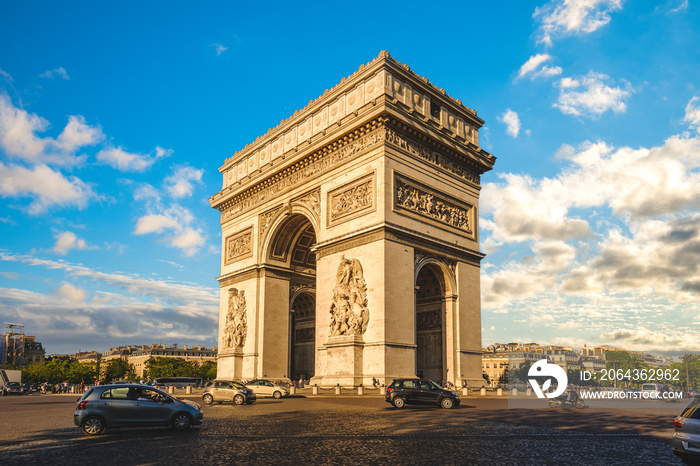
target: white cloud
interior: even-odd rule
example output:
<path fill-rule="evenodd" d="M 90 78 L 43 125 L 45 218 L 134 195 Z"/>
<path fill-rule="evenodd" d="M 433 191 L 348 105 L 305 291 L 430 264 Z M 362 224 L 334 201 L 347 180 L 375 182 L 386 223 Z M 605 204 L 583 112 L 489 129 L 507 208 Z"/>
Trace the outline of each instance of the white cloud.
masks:
<path fill-rule="evenodd" d="M 139 235 L 154 233 L 161 233 L 165 230 L 172 229 L 178 229 L 180 224 L 176 218 L 163 215 L 147 215 L 138 219 L 134 234 Z"/>
<path fill-rule="evenodd" d="M 90 245 L 83 239 L 78 237 L 72 232 L 66 231 L 64 232 L 55 232 L 54 235 L 56 242 L 52 250 L 57 253 L 64 255 L 68 253 L 69 251 L 74 249 L 79 250 L 94 249 L 95 247 Z"/>
<path fill-rule="evenodd" d="M 515 138 L 517 138 L 519 134 L 521 125 L 518 114 L 510 109 L 507 109 L 505 113 L 497 118 L 498 120 L 505 124 L 507 128 L 507 134 Z"/>
<path fill-rule="evenodd" d="M 38 164 L 42 163 L 65 166 L 72 166 L 81 163 L 85 158 L 74 156 L 74 152 L 82 147 L 96 144 L 101 141 L 104 137 L 100 128 L 87 125 L 82 116 L 70 116 L 68 123 L 57 139 L 39 137 L 34 133 L 46 131 L 50 125 L 48 121 L 41 117 L 14 106 L 7 94 L 0 94 L 0 148 L 9 156 L 18 158 L 28 163 Z"/>
<path fill-rule="evenodd" d="M 85 301 L 86 295 L 86 291 L 71 284 L 66 282 L 58 289 L 55 292 L 56 295 L 77 303 L 81 303 Z"/>
<path fill-rule="evenodd" d="M 69 80 L 70 78 L 66 70 L 62 67 L 59 67 L 54 69 L 45 72 L 39 75 L 40 77 L 51 78 L 52 78 L 57 75 L 58 76 L 65 80 Z"/>
<path fill-rule="evenodd" d="M 696 96 L 690 100 L 685 109 L 684 122 L 689 124 L 693 128 L 700 133 L 700 98 Z"/>
<path fill-rule="evenodd" d="M 31 214 L 39 214 L 54 206 L 63 207 L 74 206 L 81 209 L 85 208 L 90 200 L 98 197 L 90 186 L 78 178 L 73 176 L 67 178 L 62 174 L 44 165 L 37 165 L 30 169 L 16 165 L 5 165 L 0 161 L 0 197 L 27 197 L 34 198 L 28 209 Z"/>
<path fill-rule="evenodd" d="M 518 79 L 528 76 L 532 79 L 540 77 L 549 77 L 559 75 L 562 73 L 562 68 L 557 66 L 555 67 L 550 67 L 542 64 L 554 58 L 548 54 L 536 54 L 529 59 L 526 63 L 522 65 L 519 71 Z"/>
<path fill-rule="evenodd" d="M 194 189 L 192 182 L 202 185 L 202 181 L 203 169 L 197 170 L 191 167 L 186 166 L 175 169 L 173 174 L 167 177 L 164 181 L 167 190 L 173 198 L 181 198 L 191 196 Z"/>
<path fill-rule="evenodd" d="M 86 124 L 85 119 L 81 116 L 69 116 L 69 122 L 61 133 L 57 138 L 54 145 L 59 148 L 67 152 L 71 153 L 82 147 L 96 144 L 104 139 L 104 135 L 99 127 L 94 127 Z"/>
<path fill-rule="evenodd" d="M 0 76 L 4 77 L 7 81 L 12 82 L 13 80 L 12 76 L 4 70 L 0 69 Z"/>
<path fill-rule="evenodd" d="M 551 46 L 553 39 L 579 34 L 588 34 L 609 23 L 611 19 L 610 13 L 622 9 L 623 0 L 554 0 L 540 8 L 536 8 L 533 17 L 541 20 L 537 41 Z"/>
<path fill-rule="evenodd" d="M 604 293 L 634 293 L 635 299 L 652 295 L 672 303 L 700 302 L 700 184 L 700 136 L 685 135 L 669 137 L 661 146 L 649 148 L 613 147 L 604 143 L 584 143 L 577 149 L 564 145 L 558 154 L 558 158 L 569 162 L 556 177 L 539 179 L 515 174 L 501 174 L 501 183 L 485 183 L 481 195 L 483 239 L 492 255 L 516 242 L 525 248 L 497 267 L 485 261 L 482 287 L 485 306 L 501 306 L 550 293 L 574 296 L 589 296 Z"/>
<path fill-rule="evenodd" d="M 168 245 L 179 249 L 187 256 L 192 256 L 197 253 L 206 242 L 206 238 L 202 229 L 191 226 L 194 222 L 194 216 L 186 209 L 176 204 L 166 209 L 158 203 L 148 208 L 158 213 L 150 213 L 138 218 L 134 232 L 135 235 L 154 234 L 161 235 L 163 239 Z"/>
<path fill-rule="evenodd" d="M 230 48 L 228 47 L 226 47 L 219 43 L 214 43 L 209 45 L 211 46 L 209 47 L 213 47 L 217 50 L 216 51 L 217 56 L 219 56 L 224 52 Z"/>
<path fill-rule="evenodd" d="M 87 347 L 98 350 L 128 343 L 170 341 L 215 344 L 217 331 L 219 299 L 217 289 L 188 284 L 175 283 L 164 280 L 146 279 L 136 276 L 118 273 L 107 273 L 94 269 L 61 261 L 52 261 L 24 255 L 13 255 L 0 250 L 0 261 L 9 261 L 65 274 L 67 278 L 58 290 L 45 294 L 20 289 L 0 288 L 0 317 L 6 321 L 21 321 L 41 337 L 49 353 L 71 353 Z M 88 300 L 86 287 L 93 288 L 94 298 Z"/>
<path fill-rule="evenodd" d="M 595 118 L 599 117 L 608 110 L 618 113 L 626 112 L 626 105 L 625 100 L 632 95 L 633 89 L 628 82 L 621 80 L 622 87 L 611 84 L 611 79 L 606 75 L 594 72 L 590 72 L 585 76 L 575 78 L 563 78 L 558 84 L 560 91 L 557 103 L 553 105 L 565 114 Z"/>
<path fill-rule="evenodd" d="M 130 153 L 125 151 L 120 147 L 113 147 L 109 146 L 99 151 L 96 156 L 98 161 L 111 167 L 124 172 L 143 172 L 147 170 L 159 159 L 170 156 L 173 150 L 166 150 L 160 147 L 156 147 L 155 154 L 146 154 Z"/>

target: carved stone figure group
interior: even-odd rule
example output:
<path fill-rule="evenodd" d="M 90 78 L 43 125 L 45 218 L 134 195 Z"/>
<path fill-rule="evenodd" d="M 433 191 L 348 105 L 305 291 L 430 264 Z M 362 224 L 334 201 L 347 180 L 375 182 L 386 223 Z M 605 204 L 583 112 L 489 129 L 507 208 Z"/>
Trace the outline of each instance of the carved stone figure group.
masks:
<path fill-rule="evenodd" d="M 247 334 L 247 317 L 245 295 L 244 289 L 239 291 L 235 288 L 229 289 L 228 310 L 224 327 L 223 342 L 223 348 L 241 348 L 245 345 L 245 341 Z"/>
<path fill-rule="evenodd" d="M 404 208 L 435 219 L 450 225 L 470 232 L 469 217 L 468 210 L 457 206 L 452 205 L 436 197 L 430 193 L 424 192 L 410 185 L 397 181 L 397 195 L 396 199 L 397 205 Z"/>
<path fill-rule="evenodd" d="M 367 287 L 360 262 L 356 259 L 347 259 L 343 255 L 336 276 L 336 285 L 333 291 L 333 296 L 330 308 L 330 335 L 360 335 L 365 333 L 369 320 L 369 311 L 367 307 Z"/>

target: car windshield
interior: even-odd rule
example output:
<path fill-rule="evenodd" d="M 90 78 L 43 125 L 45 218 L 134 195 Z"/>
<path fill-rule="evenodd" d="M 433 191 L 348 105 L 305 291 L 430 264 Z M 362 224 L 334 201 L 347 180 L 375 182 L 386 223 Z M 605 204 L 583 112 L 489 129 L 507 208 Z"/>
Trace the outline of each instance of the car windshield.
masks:
<path fill-rule="evenodd" d="M 431 380 L 426 381 L 431 385 L 431 389 L 437 389 L 439 390 L 443 388 L 438 384 L 435 382 Z"/>
<path fill-rule="evenodd" d="M 243 385 L 237 382 L 234 381 L 230 383 L 236 388 L 240 389 L 244 389 L 247 388 Z"/>
<path fill-rule="evenodd" d="M 684 409 L 680 416 L 680 417 L 687 418 L 696 419 L 700 419 L 700 398 L 694 398 Z"/>
<path fill-rule="evenodd" d="M 6 385 L 9 387 L 19 387 L 20 385 L 20 383 L 18 382 L 10 382 Z"/>

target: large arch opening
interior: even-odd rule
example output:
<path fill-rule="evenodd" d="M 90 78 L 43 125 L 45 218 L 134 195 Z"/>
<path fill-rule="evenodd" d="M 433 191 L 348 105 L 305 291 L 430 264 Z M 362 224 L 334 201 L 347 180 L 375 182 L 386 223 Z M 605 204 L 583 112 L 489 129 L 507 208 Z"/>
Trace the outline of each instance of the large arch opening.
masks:
<path fill-rule="evenodd" d="M 416 376 L 431 379 L 439 383 L 446 382 L 445 359 L 445 327 L 446 305 L 445 300 L 446 290 L 444 274 L 437 264 L 427 264 L 420 269 L 416 279 Z"/>
<path fill-rule="evenodd" d="M 315 293 L 316 283 L 316 258 L 313 248 L 316 242 L 316 233 L 310 220 L 302 214 L 291 214 L 280 223 L 271 239 L 267 261 L 271 264 L 287 269 L 289 277 L 289 317 L 287 359 L 287 377 L 293 380 L 303 379 L 308 381 L 315 374 L 315 349 L 316 305 Z"/>

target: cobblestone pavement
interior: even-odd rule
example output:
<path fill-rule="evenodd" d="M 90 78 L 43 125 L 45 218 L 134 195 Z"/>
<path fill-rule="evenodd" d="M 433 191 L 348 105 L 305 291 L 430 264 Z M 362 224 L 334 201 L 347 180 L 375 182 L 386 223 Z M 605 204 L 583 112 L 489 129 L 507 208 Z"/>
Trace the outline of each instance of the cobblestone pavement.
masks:
<path fill-rule="evenodd" d="M 669 430 L 656 437 L 642 434 L 636 423 L 625 423 L 624 413 L 619 413 L 617 424 L 611 419 L 596 427 L 596 413 L 585 410 L 510 410 L 490 400 L 464 400 L 461 407 L 451 410 L 411 406 L 397 411 L 378 397 L 341 397 L 289 398 L 281 400 L 260 399 L 253 405 L 236 406 L 225 404 L 204 407 L 204 425 L 180 433 L 164 428 L 116 429 L 94 438 L 83 436 L 72 420 L 77 395 L 37 395 L 0 398 L 0 464 L 100 464 L 239 464 L 245 462 L 268 464 L 499 464 L 673 465 L 681 462 L 671 453 Z M 645 422 L 665 429 L 675 416 L 653 412 Z"/>

